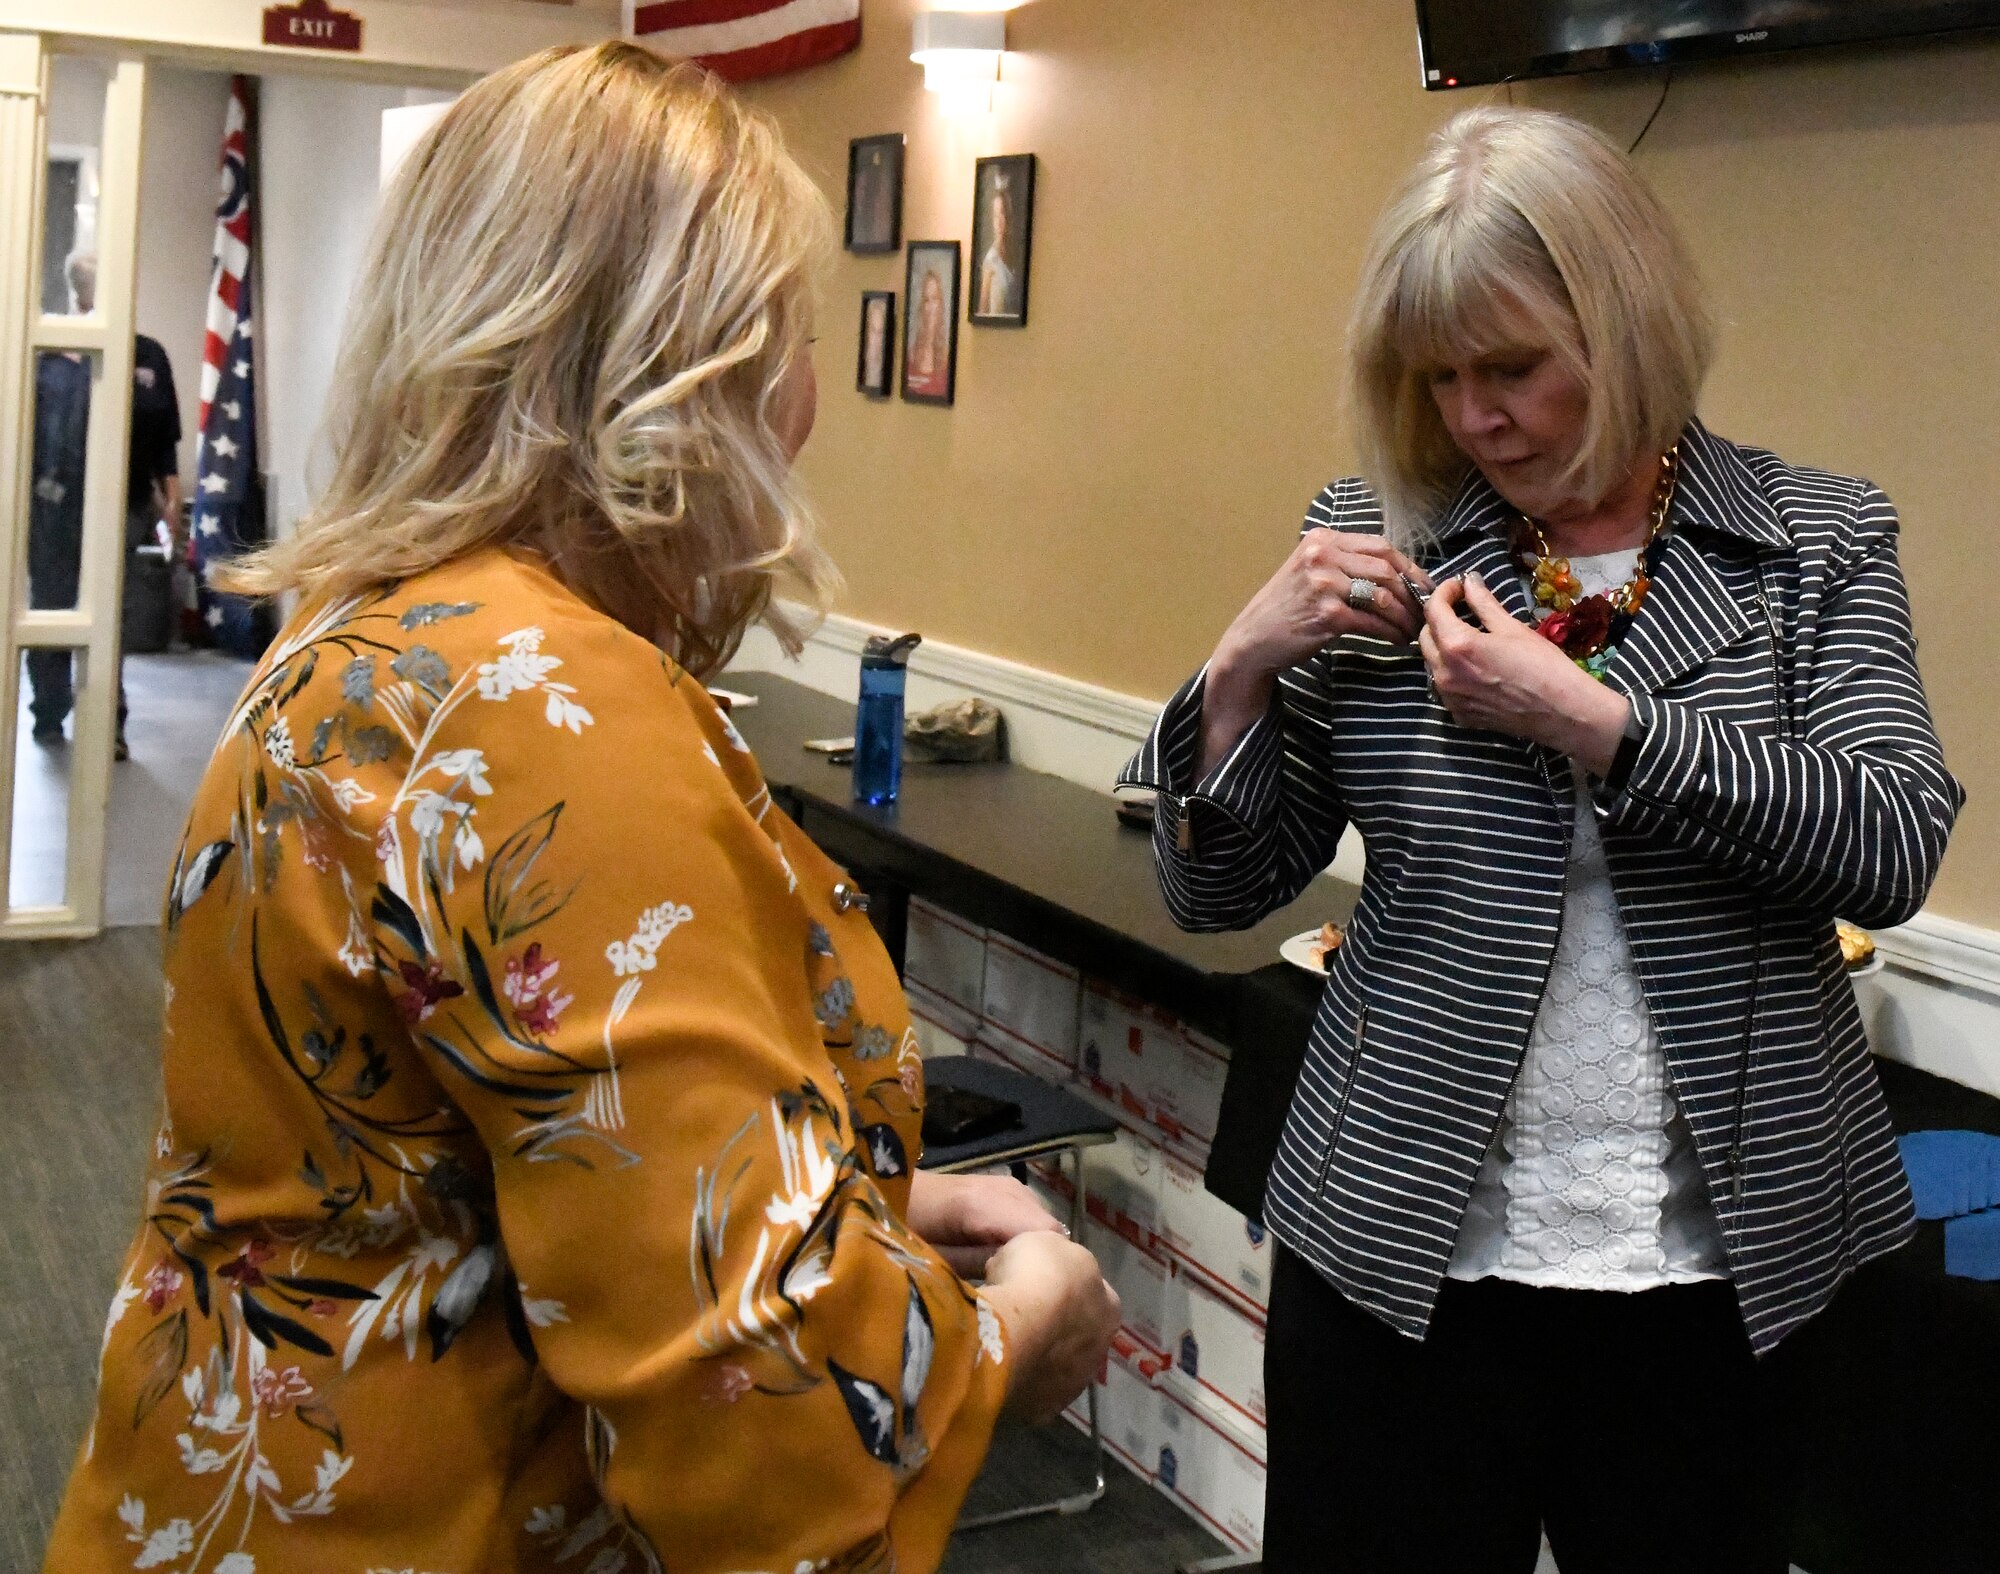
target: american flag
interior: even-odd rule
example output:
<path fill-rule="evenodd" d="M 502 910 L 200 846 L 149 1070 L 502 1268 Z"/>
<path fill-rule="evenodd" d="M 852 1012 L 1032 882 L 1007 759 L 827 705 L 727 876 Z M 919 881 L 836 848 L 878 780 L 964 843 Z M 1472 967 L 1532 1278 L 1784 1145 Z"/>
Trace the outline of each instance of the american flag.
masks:
<path fill-rule="evenodd" d="M 210 639 L 233 654 L 254 659 L 269 640 L 268 621 L 259 605 L 207 587 L 207 569 L 264 539 L 261 480 L 256 461 L 255 385 L 251 299 L 252 225 L 250 87 L 247 77 L 234 77 L 222 144 L 220 189 L 202 372 L 191 556 L 200 584 L 200 614 Z"/>
<path fill-rule="evenodd" d="M 663 52 L 692 58 L 730 81 L 744 81 L 798 70 L 830 60 L 857 48 L 861 35 L 860 0 L 624 0 L 627 34 Z"/>

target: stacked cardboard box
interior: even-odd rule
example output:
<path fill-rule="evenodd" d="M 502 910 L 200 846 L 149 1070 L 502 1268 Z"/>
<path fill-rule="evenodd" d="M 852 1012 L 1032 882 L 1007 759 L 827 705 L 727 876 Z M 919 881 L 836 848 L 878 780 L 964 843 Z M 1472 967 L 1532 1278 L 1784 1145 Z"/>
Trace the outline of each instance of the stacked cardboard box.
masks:
<path fill-rule="evenodd" d="M 908 903 L 905 945 L 905 983 L 915 985 L 976 1021 L 982 1008 L 987 932 L 952 913 L 917 897 Z"/>
<path fill-rule="evenodd" d="M 926 1058 L 968 1054 L 976 1037 L 978 1018 L 914 981 L 906 981 L 905 991 L 920 1051 Z"/>
<path fill-rule="evenodd" d="M 1101 1436 L 1109 1452 L 1141 1479 L 1156 1483 L 1160 1445 L 1159 1409 L 1155 1383 L 1163 1362 L 1121 1329 L 1114 1341 L 1103 1371 L 1095 1383 Z M 1081 1394 L 1064 1413 L 1065 1419 L 1087 1433 L 1089 1420 Z"/>
<path fill-rule="evenodd" d="M 1241 1551 L 1255 1551 L 1261 1542 L 1266 1462 L 1263 1428 L 1240 1425 L 1184 1393 L 1169 1373 L 1156 1391 L 1157 1421 L 1154 1483 L 1207 1525 L 1214 1534 Z"/>
<path fill-rule="evenodd" d="M 1172 1277 L 1163 1324 L 1169 1335 L 1173 1377 L 1190 1399 L 1239 1425 L 1252 1426 L 1261 1434 L 1266 1415 L 1263 1368 L 1264 1326 L 1206 1290 L 1191 1276 L 1177 1273 Z"/>
<path fill-rule="evenodd" d="M 923 915 L 924 948 L 911 950 L 912 1001 L 928 1053 L 968 1052 L 1071 1087 L 1110 1113 L 1122 1128 L 1116 1143 L 1085 1150 L 1087 1217 L 1081 1235 L 1122 1300 L 1124 1326 L 1096 1389 L 1101 1433 L 1114 1454 L 1239 1549 L 1254 1550 L 1261 1530 L 1264 1402 L 1262 1363 L 1272 1248 L 1260 1222 L 1245 1219 L 1205 1190 L 1201 1180 L 1219 1109 L 1227 1050 L 1162 1011 L 1094 981 L 1008 937 L 987 934 L 976 1009 L 970 999 L 969 925 L 933 908 Z M 1034 1165 L 1033 1181 L 1053 1213 L 1067 1219 L 1074 1184 L 1062 1165 L 1051 1159 Z M 1088 1424 L 1080 1399 L 1069 1415 L 1079 1427 Z"/>
<path fill-rule="evenodd" d="M 985 953 L 979 1041 L 1000 1059 L 1047 1080 L 1067 1083 L 1073 1078 L 1077 1061 L 1080 980 L 1078 971 L 999 934 L 989 934 Z"/>
<path fill-rule="evenodd" d="M 1084 981 L 1079 1014 L 1078 1082 L 1133 1133 L 1156 1143 L 1200 1172 L 1214 1136 L 1228 1060 L 1226 1048 L 1188 1028 L 1166 1013 L 1096 981 Z"/>
<path fill-rule="evenodd" d="M 1261 1325 L 1268 1305 L 1272 1255 L 1270 1239 L 1261 1221 L 1248 1219 L 1205 1189 L 1201 1170 L 1168 1156 L 1162 1165 L 1161 1242 L 1179 1272 Z"/>
<path fill-rule="evenodd" d="M 1214 1307 L 1195 1306 L 1188 1297 L 1203 1294 L 1123 1226 L 1135 1217 L 1128 1203 L 1099 1208 L 1098 1195 L 1113 1196 L 1142 1167 L 1110 1156 L 1140 1146 L 1123 1136 L 1114 1147 L 1090 1150 L 1088 1207 L 1091 1216 L 1082 1235 L 1121 1298 L 1124 1322 L 1096 1388 L 1100 1432 L 1114 1457 L 1174 1499 L 1232 1547 L 1254 1552 L 1261 1532 L 1265 1451 L 1261 1421 L 1249 1411 L 1253 1401 L 1261 1414 L 1261 1333 L 1251 1333 L 1239 1344 L 1215 1338 Z M 1069 1186 L 1038 1166 L 1031 1182 L 1052 1210 L 1062 1214 L 1069 1202 Z M 1064 1414 L 1080 1430 L 1089 1426 L 1081 1396 Z M 1156 1247 L 1161 1237 L 1150 1233 L 1145 1239 Z"/>

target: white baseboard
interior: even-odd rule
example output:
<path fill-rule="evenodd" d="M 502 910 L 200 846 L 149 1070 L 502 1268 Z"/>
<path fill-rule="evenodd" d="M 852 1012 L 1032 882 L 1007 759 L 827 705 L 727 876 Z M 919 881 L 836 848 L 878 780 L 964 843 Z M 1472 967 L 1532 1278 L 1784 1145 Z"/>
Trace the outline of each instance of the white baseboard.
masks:
<path fill-rule="evenodd" d="M 1887 965 L 1879 975 L 1856 982 L 1857 993 L 1875 1050 L 1885 1056 L 2000 1096 L 2000 932 L 1922 913 L 1910 923 L 1875 936 Z M 1149 730 L 1159 708 L 1155 703 L 958 646 L 926 640 L 911 661 L 908 700 L 912 710 L 971 695 L 989 699 L 1005 713 L 1012 757 L 1018 763 L 1109 794 L 1116 773 Z M 851 700 L 857 691 L 860 652 L 868 636 L 894 632 L 848 617 L 830 615 L 809 640 L 798 661 L 787 660 L 771 635 L 758 629 L 747 638 L 735 664 L 743 670 L 777 672 L 831 696 Z M 1336 858 L 1332 872 L 1354 882 L 1361 877 L 1361 847 L 1351 831 Z"/>
<path fill-rule="evenodd" d="M 1881 1054 L 2000 1097 L 2000 932 L 1921 913 L 1909 923 L 1876 935 L 1878 951 L 1888 963 L 1881 974 L 1857 982 L 1856 989 L 1873 1046 Z"/>
<path fill-rule="evenodd" d="M 914 711 L 970 695 L 985 698 L 1000 707 L 1006 719 L 1010 756 L 1016 762 L 1108 794 L 1116 774 L 1146 736 L 1159 710 L 1156 704 L 969 649 L 926 640 L 912 656 L 906 704 Z M 747 637 L 734 665 L 741 668 L 781 673 L 822 692 L 851 701 L 857 692 L 860 652 L 872 635 L 898 632 L 837 615 L 828 617 L 812 636 L 797 663 L 789 662 L 769 633 L 757 628 Z"/>

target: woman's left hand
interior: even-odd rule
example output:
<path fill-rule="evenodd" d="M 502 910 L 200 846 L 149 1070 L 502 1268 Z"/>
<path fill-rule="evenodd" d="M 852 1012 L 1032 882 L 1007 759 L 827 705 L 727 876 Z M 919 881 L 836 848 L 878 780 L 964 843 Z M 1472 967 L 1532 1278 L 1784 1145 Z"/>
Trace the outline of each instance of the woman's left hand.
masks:
<path fill-rule="evenodd" d="M 1631 709 L 1625 697 L 1587 675 L 1560 649 L 1511 615 L 1476 574 L 1443 582 L 1427 602 L 1419 645 L 1438 695 L 1455 721 L 1464 726 L 1505 733 L 1544 745 L 1576 760 L 1595 776 L 1608 773 Z M 1477 627 L 1462 620 L 1457 609 L 1461 603 L 1477 617 Z"/>
<path fill-rule="evenodd" d="M 941 1254 L 962 1278 L 981 1278 L 992 1254 L 1018 1235 L 1039 1230 L 1067 1233 L 1066 1227 L 1046 1210 L 1027 1186 L 1005 1175 L 940 1175 L 919 1170 L 913 1178 L 908 1221 L 912 1228 Z"/>

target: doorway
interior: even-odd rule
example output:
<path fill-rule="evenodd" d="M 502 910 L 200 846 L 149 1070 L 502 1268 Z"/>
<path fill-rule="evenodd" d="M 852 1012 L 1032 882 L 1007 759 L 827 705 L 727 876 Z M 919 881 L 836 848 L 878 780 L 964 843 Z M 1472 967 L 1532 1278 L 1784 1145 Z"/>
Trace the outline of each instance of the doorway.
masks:
<path fill-rule="evenodd" d="M 14 937 L 88 934 L 104 926 L 157 923 L 174 848 L 204 766 L 253 662 L 217 646 L 193 599 L 189 544 L 211 521 L 198 506 L 197 441 L 217 224 L 218 174 L 232 75 L 180 62 L 52 51 L 30 35 L 0 35 L 14 59 L 13 86 L 40 88 L 31 224 L 7 230 L 32 236 L 20 303 L 29 326 L 17 464 L 0 463 L 0 494 L 18 498 L 11 536 L 16 567 L 0 767 L 5 903 L 0 933 Z M 366 246 L 389 142 L 407 141 L 406 122 L 452 94 L 343 77 L 273 73 L 254 80 L 252 280 L 258 485 L 270 534 L 287 532 L 306 510 L 325 461 L 319 430 L 342 318 Z M 25 99 L 0 80 L 0 115 Z"/>

